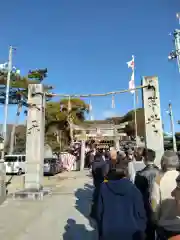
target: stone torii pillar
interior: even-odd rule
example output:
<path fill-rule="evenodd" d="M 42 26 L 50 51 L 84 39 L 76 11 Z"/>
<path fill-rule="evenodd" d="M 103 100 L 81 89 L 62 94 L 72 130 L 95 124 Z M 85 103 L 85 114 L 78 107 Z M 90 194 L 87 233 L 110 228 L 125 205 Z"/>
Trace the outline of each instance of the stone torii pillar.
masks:
<path fill-rule="evenodd" d="M 38 191 L 42 190 L 43 184 L 43 175 L 44 153 L 44 142 L 45 120 L 45 97 L 43 93 L 44 92 L 42 84 L 30 84 L 28 90 L 28 102 L 29 106 L 27 119 L 27 123 L 26 146 L 26 163 L 25 186 L 25 190 L 31 190 Z"/>
<path fill-rule="evenodd" d="M 156 157 L 155 161 L 156 165 L 160 165 L 161 158 L 164 152 L 164 148 L 163 129 L 161 117 L 160 98 L 159 88 L 158 77 L 153 76 L 155 77 L 143 77 L 142 81 L 142 85 L 149 86 L 147 87 L 142 89 L 143 97 L 144 116 L 145 118 L 145 142 L 146 148 L 150 148 L 156 152 Z"/>
<path fill-rule="evenodd" d="M 5 201 L 6 197 L 6 170 L 4 162 L 4 158 L 2 161 L 0 158 L 0 204 L 1 204 Z"/>

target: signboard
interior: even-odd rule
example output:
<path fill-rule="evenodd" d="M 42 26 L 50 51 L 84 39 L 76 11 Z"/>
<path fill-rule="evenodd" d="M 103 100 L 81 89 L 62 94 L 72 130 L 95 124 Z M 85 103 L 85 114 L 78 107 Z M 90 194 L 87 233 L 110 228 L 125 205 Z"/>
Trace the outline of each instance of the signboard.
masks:
<path fill-rule="evenodd" d="M 109 145 L 102 144 L 98 144 L 97 147 L 97 149 L 109 149 Z"/>

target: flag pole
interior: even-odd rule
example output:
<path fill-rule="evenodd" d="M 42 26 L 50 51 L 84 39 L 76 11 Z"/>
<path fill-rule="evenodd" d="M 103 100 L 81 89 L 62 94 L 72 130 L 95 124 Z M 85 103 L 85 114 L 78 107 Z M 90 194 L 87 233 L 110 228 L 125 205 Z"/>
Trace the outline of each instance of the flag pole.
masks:
<path fill-rule="evenodd" d="M 134 95 L 133 97 L 134 117 L 135 133 L 136 143 L 136 147 L 138 147 L 138 141 L 137 137 L 138 139 L 137 124 L 137 116 L 136 101 L 136 93 L 137 93 L 135 89 L 134 91 L 135 87 L 135 70 L 134 55 L 132 55 L 132 60 L 128 62 L 127 61 L 128 67 L 129 68 L 133 69 L 132 70 L 131 80 L 130 80 L 129 84 L 129 88 L 132 89 L 134 89 L 130 92 Z"/>
<path fill-rule="evenodd" d="M 135 133 L 136 143 L 136 147 L 138 147 L 138 141 L 137 137 L 138 139 L 137 130 L 137 110 L 136 106 L 137 108 L 136 103 L 136 89 L 133 95 L 134 95 L 134 99 L 133 97 L 134 101 L 134 115 L 135 129 Z"/>
<path fill-rule="evenodd" d="M 171 132 L 173 140 L 173 148 L 174 152 L 177 152 L 177 148 L 175 135 L 174 124 L 174 119 L 173 115 L 172 106 L 171 102 L 169 102 L 169 110 L 168 111 L 170 119 L 171 128 Z"/>
<path fill-rule="evenodd" d="M 133 94 L 134 95 L 133 99 L 134 103 L 134 116 L 135 130 L 135 135 L 136 143 L 136 147 L 138 147 L 138 141 L 137 137 L 138 139 L 137 126 L 137 113 L 136 98 L 136 93 L 137 95 L 136 89 Z M 135 85 L 135 65 L 134 63 L 134 68 L 131 70 L 133 70 L 134 80 L 134 87 Z M 132 57 L 134 62 L 134 55 Z"/>

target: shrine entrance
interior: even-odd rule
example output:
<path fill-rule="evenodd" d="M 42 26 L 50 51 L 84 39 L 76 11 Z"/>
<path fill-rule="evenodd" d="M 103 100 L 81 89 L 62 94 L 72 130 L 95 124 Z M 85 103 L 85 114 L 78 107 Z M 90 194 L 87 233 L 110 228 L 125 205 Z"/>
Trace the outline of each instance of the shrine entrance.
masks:
<path fill-rule="evenodd" d="M 119 142 L 125 137 L 127 137 L 127 134 L 123 133 L 123 131 L 122 131 L 126 126 L 129 123 L 124 123 L 119 125 L 111 124 L 97 124 L 92 122 L 92 125 L 88 127 L 82 127 L 74 125 L 72 127 L 74 132 L 79 131 L 83 132 L 84 134 L 85 135 L 79 134 L 74 133 L 74 137 L 77 141 L 81 141 L 84 140 L 87 142 L 92 143 L 98 147 L 99 148 L 106 148 L 114 146 L 118 149 L 119 149 Z M 121 133 L 119 133 L 119 130 L 121 130 Z"/>
<path fill-rule="evenodd" d="M 73 123 L 73 117 L 71 113 L 71 99 L 76 98 L 90 99 L 96 97 L 101 97 L 112 96 L 112 108 L 116 107 L 115 106 L 115 95 L 131 92 L 137 93 L 141 89 L 142 97 L 142 103 L 144 110 L 145 133 L 144 136 L 145 141 L 144 143 L 147 148 L 153 149 L 156 153 L 156 160 L 158 165 L 164 151 L 163 134 L 160 105 L 160 104 L 158 77 L 143 77 L 142 81 L 142 85 L 137 87 L 124 90 L 110 92 L 97 94 L 63 94 L 45 93 L 46 96 L 51 97 L 62 97 L 68 99 L 68 108 L 69 112 L 68 117 L 68 122 L 70 130 L 71 140 L 73 143 L 74 139 L 74 134 L 76 130 L 80 131 L 81 133 L 75 137 L 80 140 L 82 144 L 80 145 L 85 146 L 85 142 L 90 139 L 94 139 L 96 141 L 108 139 L 114 142 L 114 147 L 119 150 L 119 142 L 122 134 L 118 131 L 119 126 L 115 124 L 111 124 L 98 126 L 95 124 L 87 128 L 86 126 L 75 126 Z M 134 121 L 136 132 L 136 146 L 138 146 L 137 126 L 136 109 L 134 109 Z M 84 157 L 84 149 L 81 152 L 82 162 Z M 89 110 L 93 109 L 92 108 L 91 103 L 89 106 Z M 38 93 L 33 93 L 36 97 Z"/>
<path fill-rule="evenodd" d="M 153 149 L 156 153 L 156 158 L 155 162 L 158 166 L 160 164 L 160 160 L 163 154 L 164 150 L 163 133 L 161 117 L 159 92 L 158 81 L 158 77 L 144 77 L 142 80 L 142 85 L 137 87 L 133 89 L 129 89 L 101 94 L 81 94 L 69 95 L 49 93 L 44 92 L 43 85 L 41 84 L 37 84 L 29 85 L 28 99 L 28 103 L 31 107 L 28 108 L 27 124 L 26 145 L 26 157 L 27 165 L 25 177 L 25 190 L 32 189 L 41 190 L 43 185 L 43 178 L 44 140 L 45 118 L 45 101 L 46 97 L 64 97 L 69 99 L 69 106 L 70 108 L 71 98 L 80 98 L 103 97 L 111 94 L 113 100 L 115 95 L 129 92 L 133 90 L 135 91 L 142 90 L 143 102 L 144 113 L 145 129 L 145 144 L 147 148 Z M 88 134 L 92 134 L 95 129 L 96 133 L 96 138 L 102 138 L 107 137 L 102 127 L 94 127 L 93 131 L 86 132 L 86 128 L 81 126 L 80 129 L 83 137 L 81 139 L 81 149 L 80 170 L 84 169 L 85 143 L 87 138 L 93 136 L 88 136 Z M 119 143 L 120 138 L 116 125 L 114 125 L 109 127 L 109 134 L 113 141 Z M 71 139 L 73 139 L 73 131 L 74 131 L 72 119 L 69 113 L 69 124 L 71 131 Z M 106 132 L 107 134 L 107 127 Z"/>

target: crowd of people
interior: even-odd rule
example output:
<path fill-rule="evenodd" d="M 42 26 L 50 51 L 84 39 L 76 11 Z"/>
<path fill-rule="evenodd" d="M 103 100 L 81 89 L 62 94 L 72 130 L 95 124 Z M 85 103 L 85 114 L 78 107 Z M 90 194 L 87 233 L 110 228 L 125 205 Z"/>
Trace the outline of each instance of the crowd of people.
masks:
<path fill-rule="evenodd" d="M 167 239 L 171 240 L 180 239 L 180 188 L 179 165 L 179 159 L 177 154 L 172 151 L 166 151 L 162 157 L 161 162 L 161 168 L 157 167 L 154 162 L 156 155 L 153 149 L 140 148 L 128 149 L 125 151 L 117 151 L 112 147 L 110 151 L 96 150 L 89 151 L 89 166 L 91 169 L 94 185 L 93 199 L 90 217 L 96 221 L 100 240 L 117 240 L 121 239 L 126 240 L 144 240 Z"/>

